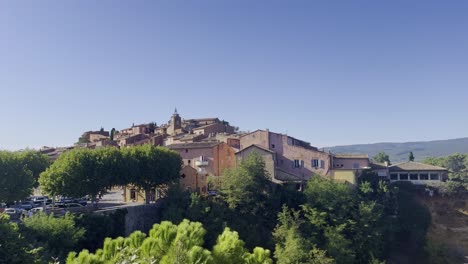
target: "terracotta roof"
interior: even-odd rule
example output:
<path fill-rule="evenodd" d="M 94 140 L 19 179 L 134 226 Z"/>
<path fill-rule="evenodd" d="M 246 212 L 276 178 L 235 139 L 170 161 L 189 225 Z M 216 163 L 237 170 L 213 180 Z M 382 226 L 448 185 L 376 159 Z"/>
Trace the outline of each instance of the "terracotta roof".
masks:
<path fill-rule="evenodd" d="M 211 148 L 221 143 L 219 142 L 194 142 L 192 143 L 179 143 L 173 144 L 166 146 L 167 148 L 174 149 L 185 149 L 204 148 Z"/>
<path fill-rule="evenodd" d="M 372 169 L 387 169 L 387 167 L 384 163 L 380 163 L 372 162 L 369 164 Z"/>
<path fill-rule="evenodd" d="M 334 154 L 332 155 L 336 158 L 344 159 L 349 158 L 360 158 L 365 159 L 363 158 L 367 159 L 369 158 L 368 155 L 364 154 L 353 154 L 341 153 L 337 153 L 339 154 Z"/>
<path fill-rule="evenodd" d="M 252 147 L 255 147 L 260 149 L 271 153 L 275 153 L 275 152 L 268 149 L 262 146 L 255 144 L 253 144 L 237 152 L 236 153 L 236 154 L 244 151 L 245 150 L 246 150 Z"/>
<path fill-rule="evenodd" d="M 390 166 L 389 169 L 391 171 L 447 171 L 447 169 L 445 168 L 431 165 L 415 162 L 403 162 L 405 163 L 401 163 Z"/>

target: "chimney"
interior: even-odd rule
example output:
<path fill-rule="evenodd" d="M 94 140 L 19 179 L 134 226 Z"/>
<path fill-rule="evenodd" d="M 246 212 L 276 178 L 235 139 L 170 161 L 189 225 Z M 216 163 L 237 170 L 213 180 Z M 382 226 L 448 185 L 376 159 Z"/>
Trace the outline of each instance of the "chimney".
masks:
<path fill-rule="evenodd" d="M 388 161 L 385 161 L 384 163 L 387 168 L 389 165 Z"/>

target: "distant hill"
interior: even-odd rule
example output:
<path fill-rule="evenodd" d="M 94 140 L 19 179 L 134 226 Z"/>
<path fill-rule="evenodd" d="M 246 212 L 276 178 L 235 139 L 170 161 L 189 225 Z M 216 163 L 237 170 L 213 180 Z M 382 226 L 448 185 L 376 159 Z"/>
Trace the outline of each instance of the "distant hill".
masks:
<path fill-rule="evenodd" d="M 460 138 L 458 139 L 442 140 L 422 142 L 391 143 L 360 144 L 358 145 L 338 146 L 326 148 L 324 150 L 329 150 L 335 153 L 366 154 L 371 158 L 379 152 L 382 151 L 386 152 L 390 157 L 392 163 L 407 161 L 409 153 L 411 150 L 415 156 L 415 160 L 421 160 L 427 157 L 436 156 L 434 157 L 445 156 L 458 152 L 461 153 L 468 153 L 468 138 Z"/>

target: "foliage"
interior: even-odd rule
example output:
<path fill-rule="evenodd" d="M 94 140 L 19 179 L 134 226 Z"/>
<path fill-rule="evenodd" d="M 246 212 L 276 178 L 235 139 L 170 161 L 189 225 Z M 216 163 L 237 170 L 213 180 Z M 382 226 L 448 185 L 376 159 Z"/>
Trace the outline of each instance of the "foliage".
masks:
<path fill-rule="evenodd" d="M 359 177 L 360 185 L 356 188 L 316 176 L 309 180 L 305 193 L 307 202 L 298 210 L 291 210 L 285 207 L 278 217 L 278 224 L 274 232 L 274 236 L 276 243 L 275 257 L 279 263 L 335 263 L 365 263 L 370 261 L 373 255 L 384 259 L 389 250 L 388 245 L 390 230 L 390 225 L 385 214 L 395 213 L 394 203 L 388 187 L 385 183 L 376 181 L 369 182 L 364 180 L 372 175 L 363 174 Z"/>
<path fill-rule="evenodd" d="M 305 201 L 303 193 L 297 191 L 294 185 L 275 185 L 269 181 L 265 181 L 264 164 L 263 160 L 255 157 L 249 166 L 257 169 L 250 169 L 246 172 L 245 168 L 233 169 L 230 173 L 235 176 L 240 174 L 258 187 L 256 191 L 239 181 L 239 184 L 232 184 L 232 190 L 239 189 L 234 192 L 227 191 L 221 196 L 209 197 L 183 192 L 178 188 L 171 188 L 168 193 L 162 213 L 162 219 L 174 222 L 179 222 L 185 218 L 195 221 L 202 222 L 207 230 L 206 240 L 206 245 L 210 247 L 216 244 L 217 234 L 221 233 L 226 226 L 228 226 L 237 231 L 246 243 L 246 247 L 251 250 L 258 246 L 270 249 L 274 249 L 274 243 L 272 237 L 272 232 L 277 223 L 277 214 L 281 211 L 283 203 L 292 208 L 297 208 Z M 240 197 L 242 196 L 252 201 L 248 203 L 242 200 L 234 208 L 227 203 L 224 198 L 228 195 L 231 197 Z M 258 190 L 264 190 L 264 194 L 258 194 Z M 258 182 L 264 182 L 263 188 Z M 234 178 L 231 182 L 236 182 Z"/>
<path fill-rule="evenodd" d="M 34 184 L 36 188 L 38 185 L 38 181 L 40 174 L 48 168 L 51 164 L 49 157 L 37 151 L 31 150 L 27 150 L 18 153 L 20 159 L 24 166 L 29 170 L 30 170 L 34 179 L 35 183 Z"/>
<path fill-rule="evenodd" d="M 125 219 L 126 209 L 120 209 L 109 215 L 91 214 L 82 214 L 75 218 L 75 222 L 77 227 L 82 228 L 87 231 L 85 237 L 81 240 L 79 244 L 79 248 L 85 248 L 93 252 L 99 248 L 103 246 L 103 240 L 107 237 L 115 238 L 124 235 L 125 225 Z"/>
<path fill-rule="evenodd" d="M 414 161 L 415 159 L 413 152 L 410 152 L 408 159 L 410 161 Z"/>
<path fill-rule="evenodd" d="M 212 251 L 203 248 L 204 238 L 206 232 L 201 223 L 184 220 L 179 225 L 175 225 L 168 221 L 164 221 L 159 224 L 155 224 L 147 236 L 139 231 L 135 232 L 126 238 L 121 237 L 114 239 L 106 238 L 103 249 L 99 249 L 95 254 L 91 254 L 88 250 L 84 250 L 78 254 L 74 252 L 69 254 L 66 263 L 84 264 L 89 263 L 150 263 L 173 264 L 205 264 L 226 263 L 271 264 L 270 252 L 261 248 L 257 248 L 251 253 L 246 250 L 243 241 L 239 239 L 238 234 L 226 228 L 223 233 L 219 236 L 217 242 Z"/>
<path fill-rule="evenodd" d="M 123 159 L 126 167 L 122 168 L 127 176 L 126 183 L 131 184 L 144 190 L 146 194 L 146 202 L 149 203 L 148 195 L 150 194 L 151 189 L 160 186 L 174 183 L 179 177 L 182 161 L 178 153 L 163 147 L 155 147 L 151 145 L 143 145 L 130 148 L 121 149 Z"/>
<path fill-rule="evenodd" d="M 438 157 L 451 155 L 453 153 L 468 153 L 468 137 L 463 138 L 446 140 L 413 142 L 399 143 L 385 143 L 365 144 L 341 146 L 326 148 L 325 151 L 329 150 L 333 153 L 365 153 L 372 157 L 381 151 L 385 151 L 389 155 L 392 162 L 395 163 L 408 161 L 408 150 L 413 151 L 416 158 L 416 161 L 421 160 L 427 157 L 437 156 Z"/>
<path fill-rule="evenodd" d="M 116 130 L 115 128 L 112 128 L 110 132 L 110 140 L 113 141 L 115 136 Z"/>
<path fill-rule="evenodd" d="M 79 137 L 77 144 L 78 143 L 82 144 L 86 143 L 90 143 L 90 142 L 86 133 L 85 133 L 83 134 Z"/>
<path fill-rule="evenodd" d="M 0 214 L 0 263 L 16 264 L 17 263 L 35 263 L 35 258 L 33 252 L 28 246 L 26 241 L 19 231 L 17 224 L 10 222 L 8 215 L 4 214 Z"/>
<path fill-rule="evenodd" d="M 118 181 L 116 175 L 119 162 L 119 156 L 120 152 L 114 148 L 105 148 L 94 150 L 84 148 L 76 149 L 63 153 L 45 172 L 41 174 L 39 181 L 43 191 L 52 195 L 63 195 L 71 197 L 82 197 L 89 194 L 93 199 L 100 194 L 113 185 L 113 181 Z"/>
<path fill-rule="evenodd" d="M 60 259 L 64 259 L 69 251 L 76 250 L 79 243 L 84 237 L 85 233 L 84 229 L 80 228 L 75 225 L 74 217 L 69 213 L 62 217 L 54 217 L 54 214 L 47 215 L 43 213 L 39 213 L 23 220 L 22 232 L 29 241 L 34 241 L 35 247 L 43 247 L 46 252 L 43 252 L 42 256 L 44 260 L 49 260 L 53 257 L 57 257 Z"/>
<path fill-rule="evenodd" d="M 423 163 L 429 164 L 431 165 L 444 167 L 449 170 L 448 181 L 442 185 L 438 187 L 440 192 L 444 193 L 449 194 L 457 195 L 468 191 L 468 154 L 455 153 L 446 157 L 432 157 L 424 159 Z"/>
<path fill-rule="evenodd" d="M 52 195 L 64 195 L 74 197 L 81 197 L 89 194 L 94 200 L 97 195 L 103 194 L 108 188 L 117 185 L 123 185 L 132 184 L 145 190 L 148 196 L 151 188 L 172 183 L 178 178 L 181 164 L 180 156 L 176 152 L 160 147 L 156 147 L 149 145 L 143 145 L 120 150 L 116 148 L 100 148 L 96 150 L 88 149 L 76 149 L 66 152 L 59 157 L 46 171 L 41 174 L 39 181 L 43 190 Z"/>
<path fill-rule="evenodd" d="M 390 165 L 390 160 L 389 155 L 384 152 L 380 152 L 378 153 L 373 157 L 373 161 L 381 163 L 388 162 Z"/>
<path fill-rule="evenodd" d="M 33 174 L 30 169 L 26 166 L 21 156 L 16 152 L 0 151 L 0 202 L 10 203 L 14 201 L 22 200 L 31 194 L 34 181 Z"/>
<path fill-rule="evenodd" d="M 263 207 L 271 192 L 269 181 L 270 177 L 265 169 L 265 164 L 263 158 L 258 153 L 254 152 L 253 154 L 242 160 L 238 168 L 226 170 L 223 176 L 223 182 L 221 192 L 225 200 L 228 204 L 230 208 L 237 208 L 242 212 L 251 212 L 255 214 Z"/>

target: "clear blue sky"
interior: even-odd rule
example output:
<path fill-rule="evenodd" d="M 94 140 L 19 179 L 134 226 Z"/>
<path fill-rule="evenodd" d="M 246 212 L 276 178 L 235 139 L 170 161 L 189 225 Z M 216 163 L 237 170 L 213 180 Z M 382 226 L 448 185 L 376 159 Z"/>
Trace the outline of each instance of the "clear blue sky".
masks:
<path fill-rule="evenodd" d="M 245 130 L 266 129 L 289 134 L 321 147 L 341 144 L 442 139 L 468 136 L 468 0 L 442 1 L 219 1 L 94 1 L 11 1 L 0 1 L 0 149 L 17 149 L 29 147 L 72 145 L 84 130 L 122 128 L 149 121 L 166 122 L 176 106 L 183 118 L 220 117 Z"/>

